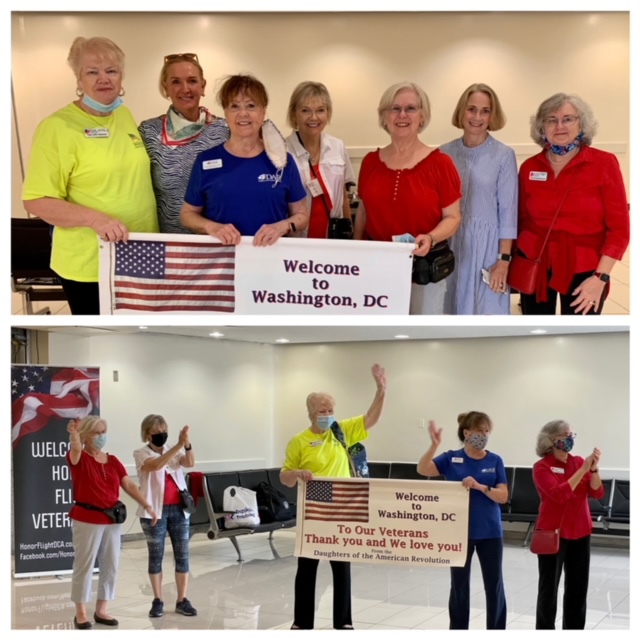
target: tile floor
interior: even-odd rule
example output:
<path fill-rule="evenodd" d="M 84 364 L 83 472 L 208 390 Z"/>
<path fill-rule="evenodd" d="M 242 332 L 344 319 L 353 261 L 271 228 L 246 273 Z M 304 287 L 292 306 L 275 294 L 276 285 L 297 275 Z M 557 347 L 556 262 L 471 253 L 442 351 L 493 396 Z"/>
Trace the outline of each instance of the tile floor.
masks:
<path fill-rule="evenodd" d="M 274 560 L 265 535 L 245 536 L 240 540 L 245 562 L 237 564 L 235 550 L 229 540 L 210 541 L 202 534 L 195 535 L 191 542 L 191 571 L 188 597 L 198 610 L 198 616 L 187 618 L 172 611 L 176 595 L 169 541 L 165 561 L 164 618 L 148 618 L 152 595 L 148 580 L 146 542 L 137 540 L 123 543 L 116 599 L 110 606 L 110 613 L 119 619 L 121 630 L 153 629 L 284 630 L 291 626 L 293 613 L 293 586 L 297 560 L 293 555 L 295 533 L 290 530 L 274 533 L 275 546 L 281 558 Z M 356 629 L 386 630 L 409 629 L 448 629 L 447 609 L 449 574 L 446 569 L 401 567 L 353 563 L 352 568 L 353 621 Z M 601 546 L 606 539 L 597 537 L 592 548 L 589 597 L 586 628 L 598 630 L 630 630 L 630 556 L 628 548 Z M 11 625 L 13 629 L 73 629 L 74 606 L 69 600 L 70 576 L 12 579 L 12 602 Z M 537 558 L 517 542 L 506 542 L 503 564 L 508 608 L 507 629 L 534 629 L 537 582 Z M 330 566 L 322 561 L 318 572 L 316 596 L 316 629 L 331 629 L 332 586 Z M 474 557 L 471 586 L 471 629 L 484 629 L 484 595 L 478 562 Z"/>
<path fill-rule="evenodd" d="M 630 255 L 628 249 L 622 260 L 616 264 L 613 270 L 610 294 L 605 303 L 602 315 L 628 315 L 630 311 Z M 51 302 L 33 303 L 36 311 L 48 307 L 52 315 L 70 315 L 68 303 L 56 301 Z M 12 315 L 23 315 L 24 313 L 22 297 L 18 293 L 12 292 Z M 511 295 L 511 315 L 522 315 L 518 305 L 519 296 Z"/>

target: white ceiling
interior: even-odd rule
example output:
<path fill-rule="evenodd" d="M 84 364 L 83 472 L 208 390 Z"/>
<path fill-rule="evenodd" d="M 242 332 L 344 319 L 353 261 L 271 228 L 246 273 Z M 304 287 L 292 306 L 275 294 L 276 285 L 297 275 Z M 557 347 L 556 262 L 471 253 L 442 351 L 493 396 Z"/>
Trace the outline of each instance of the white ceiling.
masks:
<path fill-rule="evenodd" d="M 14 325 L 15 327 L 83 336 L 93 336 L 113 334 L 129 334 L 152 333 L 207 338 L 214 330 L 225 335 L 219 339 L 237 341 L 273 344 L 279 339 L 285 338 L 292 344 L 394 340 L 396 335 L 405 335 L 411 340 L 477 338 L 515 336 L 535 336 L 531 331 L 541 327 L 532 323 L 514 325 L 513 320 L 506 326 L 493 325 L 479 326 L 451 325 L 424 326 L 424 318 L 420 325 L 399 324 L 374 326 L 335 325 L 327 326 L 274 325 L 270 326 L 222 326 L 218 325 L 200 326 L 149 326 L 144 331 L 138 326 L 126 325 L 90 326 Z M 612 332 L 629 332 L 628 324 L 617 326 L 542 326 L 548 335 Z"/>

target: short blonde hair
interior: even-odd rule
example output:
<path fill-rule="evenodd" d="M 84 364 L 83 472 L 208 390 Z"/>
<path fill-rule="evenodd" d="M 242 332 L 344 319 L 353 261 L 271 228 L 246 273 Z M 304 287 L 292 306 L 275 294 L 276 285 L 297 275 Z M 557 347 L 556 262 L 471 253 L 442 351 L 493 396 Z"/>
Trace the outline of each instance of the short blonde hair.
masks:
<path fill-rule="evenodd" d="M 143 442 L 147 442 L 150 431 L 156 426 L 161 425 L 167 427 L 167 424 L 165 420 L 161 415 L 153 414 L 149 414 L 142 420 L 141 427 L 141 438 Z"/>
<path fill-rule="evenodd" d="M 390 86 L 383 94 L 379 102 L 378 111 L 379 126 L 389 133 L 384 120 L 385 113 L 390 109 L 396 96 L 400 91 L 408 89 L 414 91 L 418 99 L 418 106 L 422 111 L 424 118 L 423 122 L 419 125 L 418 132 L 420 133 L 427 127 L 431 119 L 431 109 L 429 99 L 425 91 L 418 85 L 412 82 L 404 81 Z"/>
<path fill-rule="evenodd" d="M 463 92 L 453 113 L 452 119 L 452 123 L 456 128 L 463 129 L 463 118 L 466 108 L 469 99 L 473 93 L 480 92 L 488 96 L 491 108 L 491 114 L 488 127 L 488 131 L 496 131 L 503 128 L 506 123 L 506 118 L 497 95 L 493 89 L 484 83 L 476 83 L 471 85 Z"/>
<path fill-rule="evenodd" d="M 114 42 L 107 38 L 101 37 L 94 37 L 87 39 L 80 37 L 76 37 L 72 44 L 68 55 L 67 62 L 72 69 L 77 79 L 80 79 L 83 59 L 86 54 L 90 53 L 94 54 L 100 58 L 108 60 L 118 67 L 120 72 L 124 77 L 124 70 L 125 54 Z"/>
<path fill-rule="evenodd" d="M 335 400 L 330 394 L 322 392 L 311 392 L 307 397 L 306 402 L 308 414 L 311 419 L 316 415 L 318 405 L 325 401 L 330 403 L 335 408 Z"/>
<path fill-rule="evenodd" d="M 91 415 L 84 418 L 77 422 L 77 431 L 81 441 L 84 443 L 88 436 L 96 427 L 100 423 L 104 424 L 106 430 L 107 426 L 106 421 L 99 416 L 95 415 Z"/>
<path fill-rule="evenodd" d="M 327 109 L 327 119 L 329 123 L 332 116 L 332 103 L 330 95 L 325 85 L 319 82 L 305 81 L 298 84 L 293 91 L 289 103 L 287 114 L 287 122 L 292 129 L 297 129 L 296 112 L 301 103 L 308 100 L 315 99 L 321 100 L 325 105 Z"/>

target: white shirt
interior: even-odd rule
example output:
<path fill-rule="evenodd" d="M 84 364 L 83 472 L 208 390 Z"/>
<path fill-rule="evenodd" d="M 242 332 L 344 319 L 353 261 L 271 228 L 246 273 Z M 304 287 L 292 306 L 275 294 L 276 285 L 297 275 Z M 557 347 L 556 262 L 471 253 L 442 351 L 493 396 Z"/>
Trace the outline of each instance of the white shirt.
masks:
<path fill-rule="evenodd" d="M 187 488 L 185 479 L 180 460 L 186 453 L 183 447 L 164 467 L 156 471 L 144 471 L 142 467 L 145 461 L 150 458 L 158 458 L 169 450 L 169 446 L 165 444 L 161 453 L 156 452 L 148 445 L 134 451 L 134 458 L 141 492 L 146 502 L 153 508 L 159 519 L 162 515 L 166 473 L 170 474 L 180 490 Z M 135 515 L 139 517 L 150 518 L 151 516 L 139 505 Z M 190 517 L 188 512 L 183 511 L 186 518 Z"/>
<path fill-rule="evenodd" d="M 331 218 L 343 218 L 344 191 L 346 182 L 356 182 L 355 175 L 343 141 L 325 133 L 321 133 L 321 148 L 319 166 L 319 172 L 330 197 L 332 205 L 330 213 Z M 298 138 L 297 134 L 294 130 L 286 139 L 287 149 L 294 158 L 307 193 L 306 198 L 307 207 L 310 212 L 312 197 L 308 185 L 312 178 L 309 162 L 310 155 Z M 306 236 L 306 230 L 297 235 Z"/>

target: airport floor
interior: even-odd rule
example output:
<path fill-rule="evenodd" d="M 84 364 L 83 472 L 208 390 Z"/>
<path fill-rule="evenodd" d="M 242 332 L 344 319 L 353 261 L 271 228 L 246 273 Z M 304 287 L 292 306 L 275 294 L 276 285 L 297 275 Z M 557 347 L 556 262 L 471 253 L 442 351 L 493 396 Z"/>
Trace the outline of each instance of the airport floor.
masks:
<path fill-rule="evenodd" d="M 193 536 L 190 547 L 191 562 L 188 597 L 199 613 L 193 618 L 174 613 L 176 590 L 169 541 L 163 568 L 165 615 L 152 620 L 148 615 L 153 595 L 148 581 L 146 543 L 142 540 L 126 541 L 122 546 L 116 598 L 110 605 L 109 612 L 120 621 L 120 630 L 156 629 L 191 630 L 285 630 L 291 627 L 293 616 L 293 587 L 297 561 L 294 555 L 295 534 L 292 530 L 274 533 L 274 544 L 280 557 L 274 559 L 266 534 L 241 537 L 240 543 L 245 561 L 240 564 L 230 540 L 209 541 L 203 533 Z M 448 629 L 449 571 L 441 568 L 402 567 L 352 563 L 352 599 L 354 627 L 359 630 Z M 628 546 L 602 546 L 608 538 L 596 536 L 592 547 L 586 630 L 630 630 L 630 555 Z M 69 599 L 71 576 L 12 579 L 11 629 L 72 629 L 75 610 Z M 537 586 L 537 559 L 519 540 L 505 543 L 503 568 L 508 610 L 507 630 L 534 630 Z M 321 562 L 318 573 L 316 595 L 316 629 L 332 628 L 332 579 L 328 562 Z M 474 556 L 471 584 L 471 629 L 485 629 L 484 596 L 479 564 Z M 561 628 L 562 584 L 560 589 L 557 627 Z M 111 627 L 95 625 L 93 629 L 109 631 Z"/>
<path fill-rule="evenodd" d="M 604 305 L 602 315 L 628 315 L 630 311 L 630 253 L 628 249 L 622 260 L 615 265 L 611 275 L 611 286 L 610 293 Z M 52 315 L 70 315 L 69 305 L 65 302 L 37 302 L 33 304 L 35 312 L 48 308 Z M 26 314 L 23 304 L 22 296 L 18 293 L 12 292 L 12 315 L 22 315 Z M 519 304 L 519 295 L 511 295 L 510 308 L 512 315 L 521 315 Z"/>

